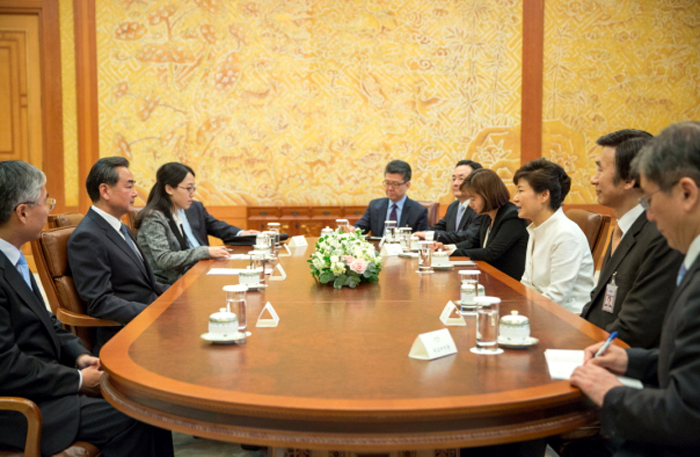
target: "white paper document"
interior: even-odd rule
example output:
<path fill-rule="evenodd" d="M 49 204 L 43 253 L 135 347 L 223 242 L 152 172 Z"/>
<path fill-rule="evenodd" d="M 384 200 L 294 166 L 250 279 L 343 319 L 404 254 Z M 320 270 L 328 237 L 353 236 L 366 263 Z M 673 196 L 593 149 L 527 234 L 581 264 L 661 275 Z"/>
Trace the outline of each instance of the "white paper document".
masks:
<path fill-rule="evenodd" d="M 277 327 L 280 319 L 275 310 L 269 301 L 268 301 L 261 311 L 261 312 L 256 323 L 256 327 Z M 267 315 L 268 317 L 264 316 L 267 310 Z"/>
<path fill-rule="evenodd" d="M 403 250 L 400 244 L 392 243 L 385 243 L 382 247 L 380 253 L 381 256 L 397 256 L 403 253 Z"/>
<path fill-rule="evenodd" d="M 307 241 L 303 235 L 299 235 L 301 236 L 295 236 L 291 237 L 288 243 L 289 246 L 292 247 L 308 246 L 308 242 Z"/>
<path fill-rule="evenodd" d="M 229 254 L 228 260 L 248 260 L 250 259 L 250 255 L 246 254 Z"/>
<path fill-rule="evenodd" d="M 468 267 L 476 266 L 476 262 L 469 260 L 457 261 L 459 260 L 451 260 L 450 263 L 453 266 L 470 266 Z"/>
<path fill-rule="evenodd" d="M 455 344 L 448 329 L 439 330 L 418 335 L 411 348 L 409 353 L 409 357 L 422 360 L 431 360 L 457 353 L 457 349 Z"/>
<path fill-rule="evenodd" d="M 440 319 L 443 324 L 447 326 L 466 326 L 466 322 L 454 303 L 452 301 L 448 301 L 440 316 Z"/>
<path fill-rule="evenodd" d="M 241 272 L 239 271 L 243 271 L 246 269 L 224 268 L 211 268 L 207 273 L 207 275 L 237 275 Z"/>
<path fill-rule="evenodd" d="M 553 379 L 569 380 L 575 368 L 584 364 L 584 352 L 581 350 L 566 350 L 548 349 L 543 352 L 547 362 L 550 375 Z M 638 380 L 623 376 L 617 376 L 618 380 L 625 386 L 641 389 L 644 385 Z"/>

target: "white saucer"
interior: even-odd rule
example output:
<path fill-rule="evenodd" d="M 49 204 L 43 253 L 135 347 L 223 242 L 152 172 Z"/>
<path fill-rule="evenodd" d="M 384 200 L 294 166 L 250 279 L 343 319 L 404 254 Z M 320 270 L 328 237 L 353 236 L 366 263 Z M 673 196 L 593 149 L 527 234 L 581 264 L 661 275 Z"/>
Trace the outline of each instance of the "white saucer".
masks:
<path fill-rule="evenodd" d="M 258 291 L 268 287 L 268 285 L 266 284 L 258 284 L 256 285 L 247 285 L 249 291 Z"/>
<path fill-rule="evenodd" d="M 418 257 L 418 253 L 402 253 L 398 255 L 400 256 L 398 257 L 409 258 L 416 258 Z"/>
<path fill-rule="evenodd" d="M 205 340 L 211 342 L 215 344 L 234 344 L 240 341 L 245 340 L 246 335 L 242 332 L 238 332 L 231 335 L 224 335 L 208 333 L 205 333 L 199 336 Z"/>
<path fill-rule="evenodd" d="M 487 350 L 481 349 L 477 347 L 472 347 L 471 349 L 470 347 L 470 352 L 480 355 L 497 355 L 505 353 L 502 349 L 498 348 L 494 350 Z"/>
<path fill-rule="evenodd" d="M 522 342 L 513 342 L 499 336 L 497 341 L 500 346 L 513 349 L 521 349 L 536 345 L 539 341 L 539 338 L 529 337 Z"/>
<path fill-rule="evenodd" d="M 433 265 L 432 268 L 436 270 L 449 270 L 453 268 L 453 265 Z"/>

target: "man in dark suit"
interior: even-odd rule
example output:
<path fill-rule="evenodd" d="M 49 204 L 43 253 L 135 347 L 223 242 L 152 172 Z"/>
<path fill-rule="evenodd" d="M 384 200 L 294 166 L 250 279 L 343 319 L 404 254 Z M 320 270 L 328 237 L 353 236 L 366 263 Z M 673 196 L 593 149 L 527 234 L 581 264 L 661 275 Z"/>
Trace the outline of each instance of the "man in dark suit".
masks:
<path fill-rule="evenodd" d="M 451 177 L 451 190 L 456 200 L 449 205 L 447 209 L 444 217 L 433 226 L 428 229 L 435 232 L 434 240 L 447 244 L 454 243 L 473 237 L 478 237 L 478 232 L 484 217 L 478 214 L 470 207 L 467 195 L 461 191 L 461 184 L 474 170 L 483 168 L 480 163 L 469 160 L 460 160 L 456 165 Z M 425 232 L 418 232 L 414 234 L 420 239 L 425 239 Z"/>
<path fill-rule="evenodd" d="M 597 143 L 601 148 L 596 162 L 597 170 L 590 182 L 595 186 L 598 202 L 615 210 L 616 224 L 600 273 L 598 283 L 591 295 L 591 301 L 583 308 L 581 316 L 608 332 L 617 331 L 619 338 L 631 346 L 646 348 L 658 347 L 662 324 L 669 300 L 675 286 L 676 274 L 683 258 L 679 252 L 671 249 L 666 241 L 656 228 L 656 224 L 647 220 L 646 213 L 637 200 L 642 196 L 639 186 L 639 180 L 629 165 L 639 151 L 652 137 L 649 133 L 638 130 L 624 129 L 598 138 Z"/>
<path fill-rule="evenodd" d="M 86 395 L 98 395 L 102 373 L 99 359 L 92 357 L 77 337 L 64 330 L 53 314 L 46 309 L 38 286 L 30 272 L 26 260 L 20 250 L 21 246 L 39 236 L 55 201 L 47 197 L 45 175 L 33 166 L 20 161 L 0 162 L 0 250 L 0 395 L 25 397 L 33 401 L 39 406 L 42 416 L 42 454 L 51 455 L 61 451 L 77 440 L 87 441 L 99 447 L 105 456 L 173 456 L 171 433 L 139 422 L 117 411 L 101 398 L 91 398 Z M 18 413 L 3 410 L 0 414 L 0 443 L 20 448 L 24 446 L 27 430 L 26 420 Z"/>
<path fill-rule="evenodd" d="M 685 254 L 677 279 L 677 287 L 670 300 L 664 321 L 659 348 L 653 349 L 609 347 L 601 356 L 593 358 L 602 342 L 585 349 L 585 364 L 575 370 L 571 378 L 572 385 L 579 387 L 593 402 L 601 407 L 601 434 L 622 442 L 618 445 L 609 444 L 616 456 L 700 456 L 700 330 L 700 122 L 683 122 L 666 128 L 643 149 L 633 164 L 640 172 L 643 195 L 640 199 L 650 221 L 656 221 L 658 229 L 667 240 L 670 247 Z M 623 386 L 615 374 L 623 374 L 640 380 L 646 385 L 641 389 Z M 591 453 L 588 448 L 585 455 L 606 455 L 600 452 Z"/>
<path fill-rule="evenodd" d="M 198 244 L 190 242 L 193 246 L 209 246 L 208 236 L 213 236 L 219 238 L 226 244 L 233 245 L 237 245 L 241 244 L 240 236 L 255 234 L 260 232 L 253 230 L 244 230 L 217 219 L 209 214 L 203 204 L 198 201 L 193 201 L 185 213 L 192 235 L 196 240 Z M 189 239 L 190 235 L 185 227 L 185 231 Z"/>
<path fill-rule="evenodd" d="M 385 188 L 386 198 L 375 199 L 371 201 L 365 213 L 355 226 L 365 232 L 371 232 L 372 236 L 383 236 L 385 221 L 392 220 L 397 221 L 397 227 L 411 227 L 414 232 L 428 229 L 427 214 L 427 209 L 419 203 L 410 199 L 406 194 L 411 184 L 411 168 L 409 164 L 400 160 L 392 160 L 385 168 L 383 184 Z"/>
<path fill-rule="evenodd" d="M 94 317 L 112 320 L 124 325 L 130 321 L 166 290 L 167 286 L 156 282 L 150 266 L 145 260 L 128 227 L 121 222 L 120 218 L 131 210 L 136 196 L 135 183 L 127 159 L 120 157 L 107 157 L 97 161 L 90 170 L 86 183 L 87 191 L 93 205 L 71 235 L 68 244 L 68 262 L 78 295 L 87 305 L 87 313 Z M 97 327 L 94 353 L 99 355 L 99 349 L 118 331 L 120 327 Z"/>

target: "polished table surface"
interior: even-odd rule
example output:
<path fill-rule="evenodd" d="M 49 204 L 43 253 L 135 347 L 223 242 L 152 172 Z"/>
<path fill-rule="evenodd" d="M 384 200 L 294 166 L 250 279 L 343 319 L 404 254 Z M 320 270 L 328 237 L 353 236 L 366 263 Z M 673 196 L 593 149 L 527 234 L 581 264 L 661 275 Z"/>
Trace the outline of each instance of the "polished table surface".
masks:
<path fill-rule="evenodd" d="M 222 286 L 239 283 L 236 276 L 206 275 L 211 268 L 242 268 L 248 261 L 201 261 L 109 342 L 100 354 L 104 369 L 103 396 L 118 409 L 141 420 L 168 429 L 221 440 L 253 444 L 321 449 L 368 450 L 425 449 L 493 444 L 553 435 L 591 422 L 596 419 L 596 409 L 567 381 L 555 381 L 549 376 L 543 352 L 546 348 L 581 349 L 606 337 L 606 333 L 484 263 L 478 263 L 487 295 L 501 297 L 501 316 L 516 310 L 530 318 L 532 334 L 540 343 L 528 349 L 507 350 L 501 355 L 475 355 L 468 350 L 476 344 L 474 318 L 467 318 L 467 327 L 448 326 L 459 353 L 431 361 L 414 360 L 407 355 L 417 335 L 446 327 L 438 319 L 448 300 L 459 300 L 459 268 L 427 275 L 416 274 L 417 260 L 393 257 L 384 260 L 379 283 L 338 290 L 315 281 L 306 262 L 313 249 L 312 239 L 309 247 L 293 249 L 293 256 L 278 259 L 288 275 L 285 281 L 270 282 L 265 292 L 248 292 L 248 327 L 252 334 L 244 345 L 211 345 L 199 337 L 208 330 L 208 316 L 226 304 Z M 255 328 L 255 321 L 268 300 L 281 318 L 278 328 Z"/>

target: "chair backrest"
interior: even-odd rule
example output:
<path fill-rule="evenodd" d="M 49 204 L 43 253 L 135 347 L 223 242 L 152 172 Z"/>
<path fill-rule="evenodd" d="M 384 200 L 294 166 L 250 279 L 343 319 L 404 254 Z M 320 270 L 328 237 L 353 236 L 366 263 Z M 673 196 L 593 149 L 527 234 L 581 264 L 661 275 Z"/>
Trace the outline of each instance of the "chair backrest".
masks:
<path fill-rule="evenodd" d="M 137 234 L 137 230 L 135 226 L 135 222 L 138 214 L 144 207 L 135 207 L 130 211 L 122 218 L 123 222 L 127 224 L 135 237 Z"/>
<path fill-rule="evenodd" d="M 432 227 L 437 223 L 438 219 L 439 202 L 418 201 L 420 204 L 427 208 L 428 212 L 428 225 Z"/>
<path fill-rule="evenodd" d="M 48 227 L 53 228 L 73 226 L 77 226 L 84 216 L 82 213 L 74 212 L 69 212 L 55 215 L 48 215 Z"/>
<path fill-rule="evenodd" d="M 566 216 L 577 224 L 582 229 L 588 240 L 594 262 L 594 268 L 597 268 L 600 259 L 605 248 L 608 230 L 612 219 L 609 215 L 605 215 L 582 209 L 571 209 L 565 212 Z"/>
<path fill-rule="evenodd" d="M 86 313 L 85 306 L 77 293 L 72 278 L 68 275 L 69 271 L 67 256 L 67 246 L 70 235 L 74 232 L 75 226 L 70 226 L 51 229 L 42 232 L 38 240 L 32 241 L 31 245 L 36 266 L 50 305 L 52 312 L 57 315 L 60 308 L 82 314 Z M 70 331 L 81 338 L 87 348 L 91 350 L 94 339 L 92 332 L 89 328 L 72 326 L 67 326 Z"/>

